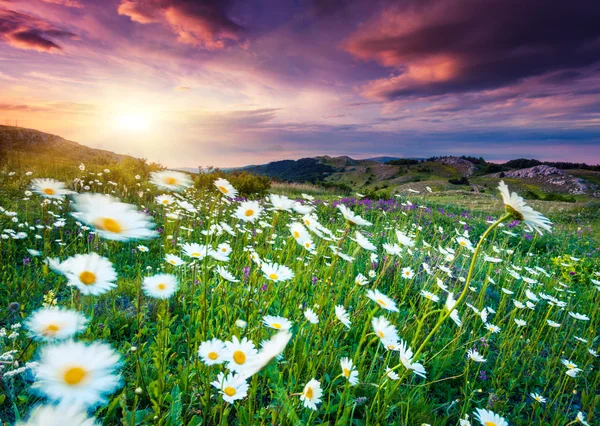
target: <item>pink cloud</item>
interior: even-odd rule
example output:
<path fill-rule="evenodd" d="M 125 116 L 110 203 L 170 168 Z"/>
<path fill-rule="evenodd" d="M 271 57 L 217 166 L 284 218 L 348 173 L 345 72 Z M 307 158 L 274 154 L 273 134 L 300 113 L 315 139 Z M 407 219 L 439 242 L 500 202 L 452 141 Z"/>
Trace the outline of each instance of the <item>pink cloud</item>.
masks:
<path fill-rule="evenodd" d="M 83 5 L 77 0 L 41 0 L 47 3 L 55 4 L 73 8 L 83 8 Z"/>
<path fill-rule="evenodd" d="M 203 48 L 209 50 L 216 50 L 225 48 L 231 42 L 237 42 L 241 40 L 243 29 L 228 16 L 227 11 L 230 2 L 225 0 L 217 0 L 200 2 L 189 0 L 122 0 L 118 8 L 118 14 L 130 17 L 132 21 L 143 24 L 161 23 L 167 25 L 177 36 L 178 42 Z"/>

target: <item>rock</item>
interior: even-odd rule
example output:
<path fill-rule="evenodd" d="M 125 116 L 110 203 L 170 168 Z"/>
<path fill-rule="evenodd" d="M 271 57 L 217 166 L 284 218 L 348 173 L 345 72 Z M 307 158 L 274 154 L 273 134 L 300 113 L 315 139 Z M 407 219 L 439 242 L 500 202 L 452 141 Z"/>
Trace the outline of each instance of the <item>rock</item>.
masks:
<path fill-rule="evenodd" d="M 560 187 L 562 192 L 567 192 L 571 194 L 584 194 L 595 189 L 595 186 L 584 180 L 573 176 L 560 169 L 546 165 L 539 165 L 534 167 L 503 172 L 503 176 L 509 178 L 532 179 L 540 180 L 544 183 L 554 185 Z M 500 173 L 496 173 L 489 175 L 492 177 L 500 177 Z"/>

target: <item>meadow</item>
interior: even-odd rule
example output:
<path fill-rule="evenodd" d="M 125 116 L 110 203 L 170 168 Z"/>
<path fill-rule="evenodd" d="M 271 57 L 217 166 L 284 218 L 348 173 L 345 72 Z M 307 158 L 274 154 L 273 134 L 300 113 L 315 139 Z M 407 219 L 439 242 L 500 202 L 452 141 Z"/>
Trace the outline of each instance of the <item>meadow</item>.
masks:
<path fill-rule="evenodd" d="M 513 195 L 505 214 L 502 196 L 495 190 L 495 209 L 486 211 L 412 194 L 381 200 L 313 193 L 299 186 L 286 195 L 242 195 L 224 178 L 198 188 L 190 175 L 133 164 L 116 166 L 37 163 L 4 166 L 0 173 L 0 346 L 1 380 L 0 419 L 7 424 L 32 425 L 353 425 L 541 425 L 600 424 L 599 336 L 600 266 L 597 230 L 588 227 L 585 216 L 573 219 L 558 211 L 549 214 L 552 226 Z"/>

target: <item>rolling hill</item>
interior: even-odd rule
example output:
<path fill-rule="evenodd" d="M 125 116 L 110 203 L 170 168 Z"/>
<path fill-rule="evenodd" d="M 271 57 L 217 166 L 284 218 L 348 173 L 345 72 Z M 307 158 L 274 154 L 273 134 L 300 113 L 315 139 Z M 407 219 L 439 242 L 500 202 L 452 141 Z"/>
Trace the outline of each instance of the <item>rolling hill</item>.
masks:
<path fill-rule="evenodd" d="M 462 191 L 485 192 L 487 188 L 494 188 L 500 179 L 504 179 L 528 198 L 551 199 L 561 194 L 568 195 L 569 200 L 593 198 L 600 198 L 600 166 L 559 162 L 543 162 L 531 159 L 515 159 L 502 164 L 488 163 L 482 158 L 449 156 L 424 159 L 406 159 L 388 156 L 357 160 L 347 156 L 318 156 L 293 160 L 285 160 L 231 169 L 223 169 L 224 172 L 243 171 L 265 176 L 278 181 L 308 183 L 381 195 L 407 192 L 411 190 L 426 193 L 428 187 L 437 192 Z M 96 149 L 57 136 L 31 129 L 0 125 L 0 161 L 7 156 L 35 157 L 50 162 L 92 162 L 98 164 L 118 163 L 131 157 L 104 150 Z M 185 168 L 180 170 L 197 173 L 197 169 Z"/>
<path fill-rule="evenodd" d="M 128 156 L 119 154 L 109 151 L 92 148 L 86 146 L 63 138 L 58 136 L 31 129 L 9 126 L 0 125 L 0 158 L 12 154 L 20 154 L 29 156 L 46 157 L 52 161 L 57 161 L 62 160 L 66 161 L 89 162 L 100 164 L 108 164 L 120 162 Z"/>
<path fill-rule="evenodd" d="M 500 179 L 511 182 L 514 187 L 530 197 L 543 199 L 549 194 L 567 194 L 571 196 L 590 197 L 600 197 L 600 170 L 595 170 L 598 166 L 574 165 L 580 168 L 571 168 L 572 163 L 553 163 L 568 169 L 565 170 L 533 160 L 513 160 L 504 164 L 489 163 L 481 158 L 449 156 L 424 159 L 401 159 L 394 157 L 387 162 L 382 162 L 380 158 L 357 160 L 347 156 L 333 157 L 325 156 L 295 160 L 276 161 L 263 165 L 246 167 L 244 170 L 270 177 L 276 180 L 291 182 L 308 182 L 365 192 L 380 192 L 385 191 L 399 193 L 410 189 L 425 192 L 427 186 L 438 191 L 465 190 L 483 192 L 489 187 L 495 187 Z"/>

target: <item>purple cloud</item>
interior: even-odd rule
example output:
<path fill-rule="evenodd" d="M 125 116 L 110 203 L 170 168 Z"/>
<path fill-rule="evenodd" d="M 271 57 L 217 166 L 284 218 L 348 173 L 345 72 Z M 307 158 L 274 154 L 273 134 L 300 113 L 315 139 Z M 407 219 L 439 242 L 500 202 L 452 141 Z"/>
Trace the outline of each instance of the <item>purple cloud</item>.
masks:
<path fill-rule="evenodd" d="M 39 18 L 29 15 L 11 10 L 0 8 L 0 38 L 12 46 L 16 48 L 49 52 L 59 51 L 63 48 L 52 39 L 77 39 L 76 35 L 68 31 L 62 30 Z"/>

